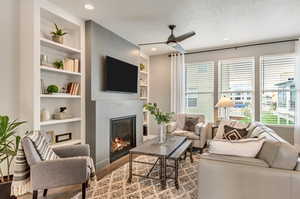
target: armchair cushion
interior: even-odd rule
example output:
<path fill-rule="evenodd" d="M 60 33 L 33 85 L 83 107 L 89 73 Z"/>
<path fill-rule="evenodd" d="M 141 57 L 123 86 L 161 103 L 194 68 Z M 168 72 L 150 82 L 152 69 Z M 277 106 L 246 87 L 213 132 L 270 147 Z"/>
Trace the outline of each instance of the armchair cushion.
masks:
<path fill-rule="evenodd" d="M 185 120 L 184 129 L 182 130 L 191 131 L 195 131 L 195 127 L 198 123 L 198 118 L 194 117 L 186 117 Z"/>
<path fill-rule="evenodd" d="M 69 157 L 84 156 L 90 156 L 90 150 L 89 145 L 85 144 L 86 145 L 81 144 L 83 145 L 74 145 L 62 146 L 53 148 L 53 151 L 61 158 Z"/>
<path fill-rule="evenodd" d="M 67 158 L 59 159 L 55 160 L 43 161 L 37 164 L 31 166 L 31 178 L 32 186 L 33 190 L 45 189 L 57 187 L 62 186 L 77 184 L 83 183 L 87 181 L 89 177 L 88 161 L 88 157 L 74 157 L 72 158 Z"/>

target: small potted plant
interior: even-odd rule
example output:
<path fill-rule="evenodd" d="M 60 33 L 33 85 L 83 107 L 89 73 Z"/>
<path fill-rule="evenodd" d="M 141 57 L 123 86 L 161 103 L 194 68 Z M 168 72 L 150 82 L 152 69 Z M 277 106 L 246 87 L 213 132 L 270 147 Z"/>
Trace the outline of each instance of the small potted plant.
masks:
<path fill-rule="evenodd" d="M 55 31 L 51 32 L 52 36 L 52 40 L 55 42 L 62 44 L 63 44 L 64 38 L 63 36 L 67 34 L 68 33 L 64 32 L 61 28 L 60 29 L 56 23 L 54 23 L 55 27 Z"/>
<path fill-rule="evenodd" d="M 54 85 L 50 85 L 47 87 L 47 91 L 49 94 L 58 93 L 59 91 L 59 90 L 58 86 Z"/>
<path fill-rule="evenodd" d="M 159 143 L 162 143 L 161 144 L 166 142 L 166 124 L 170 122 L 174 113 L 165 113 L 161 111 L 160 110 L 157 105 L 156 103 L 149 103 L 144 105 L 145 110 L 149 111 L 152 116 L 153 114 L 154 118 L 159 126 L 159 128 L 160 138 Z"/>
<path fill-rule="evenodd" d="M 0 198 L 3 199 L 8 199 L 10 198 L 11 188 L 12 179 L 11 170 L 11 165 L 13 160 L 17 153 L 19 146 L 21 138 L 19 138 L 21 137 L 16 135 L 16 128 L 25 123 L 24 121 L 18 122 L 20 121 L 15 120 L 11 121 L 10 120 L 8 116 L 0 116 L 0 165 L 6 164 L 6 170 L 5 174 L 1 167 L 0 168 L 0 178 L 1 176 L 0 183 Z"/>
<path fill-rule="evenodd" d="M 63 69 L 64 65 L 64 64 L 62 60 L 58 60 L 54 62 L 53 65 L 58 69 Z"/>

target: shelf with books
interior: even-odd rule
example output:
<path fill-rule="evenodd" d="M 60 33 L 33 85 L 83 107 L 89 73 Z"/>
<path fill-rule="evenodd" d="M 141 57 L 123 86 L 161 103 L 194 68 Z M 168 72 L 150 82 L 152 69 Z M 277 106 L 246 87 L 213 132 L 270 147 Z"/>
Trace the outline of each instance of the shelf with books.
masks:
<path fill-rule="evenodd" d="M 43 38 L 41 36 L 40 40 L 41 46 L 43 46 L 55 49 L 56 50 L 61 51 L 65 53 L 73 54 L 77 54 L 81 53 L 81 50 L 74 48 L 61 44 L 55 42 L 45 38 Z"/>
<path fill-rule="evenodd" d="M 43 66 L 40 67 L 42 71 L 46 71 L 58 73 L 73 75 L 77 76 L 81 76 L 81 73 L 79 72 L 73 72 L 61 69 L 57 69 L 52 67 L 46 66 L 41 65 Z"/>

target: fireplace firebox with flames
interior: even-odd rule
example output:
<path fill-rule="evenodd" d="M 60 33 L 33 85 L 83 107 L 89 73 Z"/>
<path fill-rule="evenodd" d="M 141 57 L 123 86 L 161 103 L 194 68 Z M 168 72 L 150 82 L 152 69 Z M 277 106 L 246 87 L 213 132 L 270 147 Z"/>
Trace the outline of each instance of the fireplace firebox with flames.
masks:
<path fill-rule="evenodd" d="M 110 120 L 110 126 L 111 124 L 110 133 L 110 162 L 112 162 L 120 158 L 128 153 L 130 149 L 135 147 L 136 145 L 136 116 L 127 116 L 129 117 L 114 118 Z"/>

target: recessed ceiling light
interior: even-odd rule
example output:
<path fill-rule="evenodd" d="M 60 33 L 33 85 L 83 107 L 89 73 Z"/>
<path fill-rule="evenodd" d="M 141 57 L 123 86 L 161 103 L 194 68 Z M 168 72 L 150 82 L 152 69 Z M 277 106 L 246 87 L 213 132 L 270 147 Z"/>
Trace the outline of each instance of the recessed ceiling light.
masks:
<path fill-rule="evenodd" d="M 86 10 L 94 10 L 96 8 L 91 4 L 85 4 L 84 6 Z"/>
<path fill-rule="evenodd" d="M 224 38 L 224 41 L 229 41 L 231 39 L 228 38 Z"/>
<path fill-rule="evenodd" d="M 157 49 L 158 48 L 153 48 L 155 47 L 151 48 L 151 51 L 156 51 Z"/>

